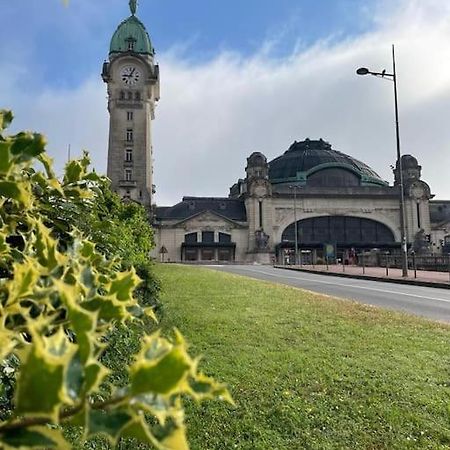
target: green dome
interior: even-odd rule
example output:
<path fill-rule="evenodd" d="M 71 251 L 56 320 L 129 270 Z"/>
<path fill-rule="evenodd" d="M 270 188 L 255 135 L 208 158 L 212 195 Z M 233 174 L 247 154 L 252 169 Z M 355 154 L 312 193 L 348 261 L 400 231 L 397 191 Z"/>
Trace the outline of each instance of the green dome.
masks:
<path fill-rule="evenodd" d="M 110 54 L 132 51 L 136 53 L 153 55 L 155 53 L 151 43 L 150 38 L 143 23 L 134 15 L 132 15 L 120 24 L 112 37 L 110 47 Z"/>
<path fill-rule="evenodd" d="M 348 155 L 332 149 L 330 144 L 322 140 L 307 140 L 300 142 L 295 141 L 285 153 L 269 163 L 269 178 L 273 184 L 300 182 L 304 184 L 313 183 L 323 186 L 330 186 L 337 182 L 336 186 L 357 184 L 365 186 L 385 186 L 389 184 L 382 180 L 377 173 L 364 163 Z M 348 176 L 348 171 L 356 175 L 353 180 Z M 331 168 L 333 173 L 329 172 Z"/>

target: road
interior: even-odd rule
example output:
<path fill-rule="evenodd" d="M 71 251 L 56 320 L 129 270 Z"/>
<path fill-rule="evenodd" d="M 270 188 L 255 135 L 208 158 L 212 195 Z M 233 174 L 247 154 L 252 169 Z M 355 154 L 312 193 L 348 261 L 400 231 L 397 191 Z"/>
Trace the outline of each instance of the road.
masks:
<path fill-rule="evenodd" d="M 450 290 L 441 288 L 424 287 L 365 280 L 338 277 L 279 269 L 268 266 L 248 265 L 234 266 L 209 266 L 210 268 L 263 280 L 284 284 L 340 298 L 355 300 L 362 303 L 406 312 L 436 320 L 450 323 Z"/>

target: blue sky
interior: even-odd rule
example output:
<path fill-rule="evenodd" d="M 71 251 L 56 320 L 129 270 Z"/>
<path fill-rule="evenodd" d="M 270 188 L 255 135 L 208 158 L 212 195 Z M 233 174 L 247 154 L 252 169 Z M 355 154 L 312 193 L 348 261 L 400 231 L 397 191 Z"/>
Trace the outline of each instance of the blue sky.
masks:
<path fill-rule="evenodd" d="M 318 40 L 326 38 L 341 39 L 366 31 L 372 24 L 368 12 L 373 2 L 357 0 L 262 0 L 221 1 L 201 0 L 189 2 L 182 0 L 139 0 L 138 16 L 147 26 L 153 42 L 160 54 L 175 48 L 183 57 L 191 61 L 202 61 L 214 58 L 217 53 L 223 51 L 235 51 L 244 56 L 248 56 L 259 50 L 264 44 L 270 43 L 271 56 L 283 57 L 291 53 L 296 46 L 306 47 Z M 3 58 L 34 69 L 23 74 L 22 83 L 57 88 L 72 86 L 80 83 L 100 66 L 101 58 L 106 58 L 108 42 L 115 28 L 129 13 L 128 0 L 70 0 L 67 8 L 62 0 L 17 0 L 13 2 L 2 0 L 2 26 L 0 30 L 0 47 Z"/>
<path fill-rule="evenodd" d="M 139 0 L 138 15 L 150 33 L 161 69 L 161 96 L 154 123 L 155 176 L 158 204 L 172 204 L 185 195 L 226 196 L 231 185 L 244 174 L 246 157 L 253 151 L 261 151 L 270 159 L 277 157 L 294 141 L 308 137 L 328 140 L 334 148 L 366 162 L 386 180 L 392 182 L 390 166 L 395 160 L 395 136 L 393 124 L 392 86 L 379 80 L 355 76 L 355 69 L 362 65 L 377 69 L 390 68 L 390 45 L 396 43 L 398 58 L 401 138 L 403 152 L 415 155 L 423 167 L 423 179 L 429 183 L 437 198 L 450 198 L 448 171 L 450 163 L 450 3 L 446 0 L 192 0 Z M 105 172 L 108 134 L 108 114 L 106 108 L 106 88 L 100 77 L 102 62 L 107 57 L 110 38 L 120 21 L 129 15 L 128 0 L 70 0 L 66 7 L 63 0 L 0 0 L 2 24 L 0 28 L 0 105 L 14 110 L 16 117 L 12 131 L 31 129 L 43 132 L 49 138 L 48 150 L 60 172 L 65 162 L 69 143 L 75 156 L 88 148 L 98 172 Z"/>

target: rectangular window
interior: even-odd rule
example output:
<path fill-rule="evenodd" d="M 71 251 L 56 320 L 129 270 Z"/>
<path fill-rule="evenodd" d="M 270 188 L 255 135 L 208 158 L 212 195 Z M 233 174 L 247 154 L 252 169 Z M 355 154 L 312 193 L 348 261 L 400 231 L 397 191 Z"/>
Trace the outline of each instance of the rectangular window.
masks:
<path fill-rule="evenodd" d="M 132 169 L 125 169 L 125 181 L 132 181 L 132 175 L 133 177 Z"/>
<path fill-rule="evenodd" d="M 417 217 L 417 223 L 418 229 L 421 229 L 421 222 L 420 209 L 420 205 L 418 201 L 416 205 Z"/>
<path fill-rule="evenodd" d="M 259 226 L 262 230 L 263 226 L 263 206 L 262 201 L 259 201 Z"/>
<path fill-rule="evenodd" d="M 128 111 L 127 114 L 127 119 L 128 121 L 132 121 L 133 119 L 133 113 L 132 111 Z"/>
<path fill-rule="evenodd" d="M 195 232 L 193 233 L 189 233 L 185 235 L 185 242 L 188 243 L 197 243 L 197 233 Z"/>
<path fill-rule="evenodd" d="M 205 243 L 214 243 L 214 232 L 212 231 L 203 231 L 202 234 L 202 242 Z"/>
<path fill-rule="evenodd" d="M 133 130 L 131 129 L 127 129 L 126 136 L 126 141 L 128 142 L 132 142 L 133 140 Z"/>
<path fill-rule="evenodd" d="M 219 242 L 222 243 L 231 243 L 231 235 L 229 234 L 220 232 L 219 235 Z"/>
<path fill-rule="evenodd" d="M 132 149 L 126 149 L 125 152 L 125 161 L 128 162 L 132 162 L 133 160 L 133 153 Z"/>

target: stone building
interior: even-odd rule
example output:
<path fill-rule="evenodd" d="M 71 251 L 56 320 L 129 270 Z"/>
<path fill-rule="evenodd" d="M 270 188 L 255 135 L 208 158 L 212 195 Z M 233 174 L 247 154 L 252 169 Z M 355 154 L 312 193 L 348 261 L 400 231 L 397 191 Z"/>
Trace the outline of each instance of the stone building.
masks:
<path fill-rule="evenodd" d="M 158 257 L 167 261 L 194 261 L 251 262 L 268 263 L 275 260 L 282 262 L 292 257 L 296 240 L 303 262 L 316 262 L 329 256 L 351 261 L 359 252 L 375 249 L 398 254 L 401 240 L 399 168 L 395 166 L 393 186 L 381 179 L 374 170 L 355 158 L 335 150 L 325 140 L 307 140 L 294 142 L 288 150 L 270 162 L 258 151 L 247 157 L 246 176 L 233 185 L 227 198 L 211 198 L 185 197 L 176 206 L 156 208 L 155 223 Z M 419 233 L 427 239 L 432 233 L 434 224 L 430 222 L 430 201 L 433 196 L 427 183 L 421 180 L 421 167 L 412 155 L 403 155 L 402 162 L 405 190 L 405 211 L 408 248 L 412 249 Z M 297 227 L 297 241 L 294 235 Z"/>
<path fill-rule="evenodd" d="M 158 207 L 152 203 L 153 173 L 151 122 L 159 95 L 159 70 L 154 60 L 155 52 L 145 27 L 136 16 L 136 0 L 130 0 L 131 15 L 119 25 L 111 40 L 109 58 L 103 65 L 102 77 L 108 88 L 108 108 L 110 115 L 110 128 L 108 158 L 108 173 L 114 190 L 124 198 L 142 203 L 150 209 L 155 230 L 156 247 L 153 256 L 164 261 L 217 262 L 252 262 L 291 261 L 296 243 L 304 262 L 317 262 L 328 257 L 351 261 L 360 252 L 374 249 L 397 254 L 400 250 L 400 178 L 398 164 L 394 169 L 394 183 L 390 185 L 379 177 L 375 171 L 362 162 L 333 148 L 330 144 L 320 139 L 294 142 L 286 152 L 269 162 L 261 152 L 252 153 L 247 159 L 244 177 L 231 186 L 228 197 L 185 197 L 175 206 Z M 405 199 L 405 216 L 407 243 L 410 250 L 439 253 L 450 251 L 450 202 L 434 201 L 429 185 L 421 179 L 421 166 L 412 155 L 404 155 L 402 159 Z"/>

